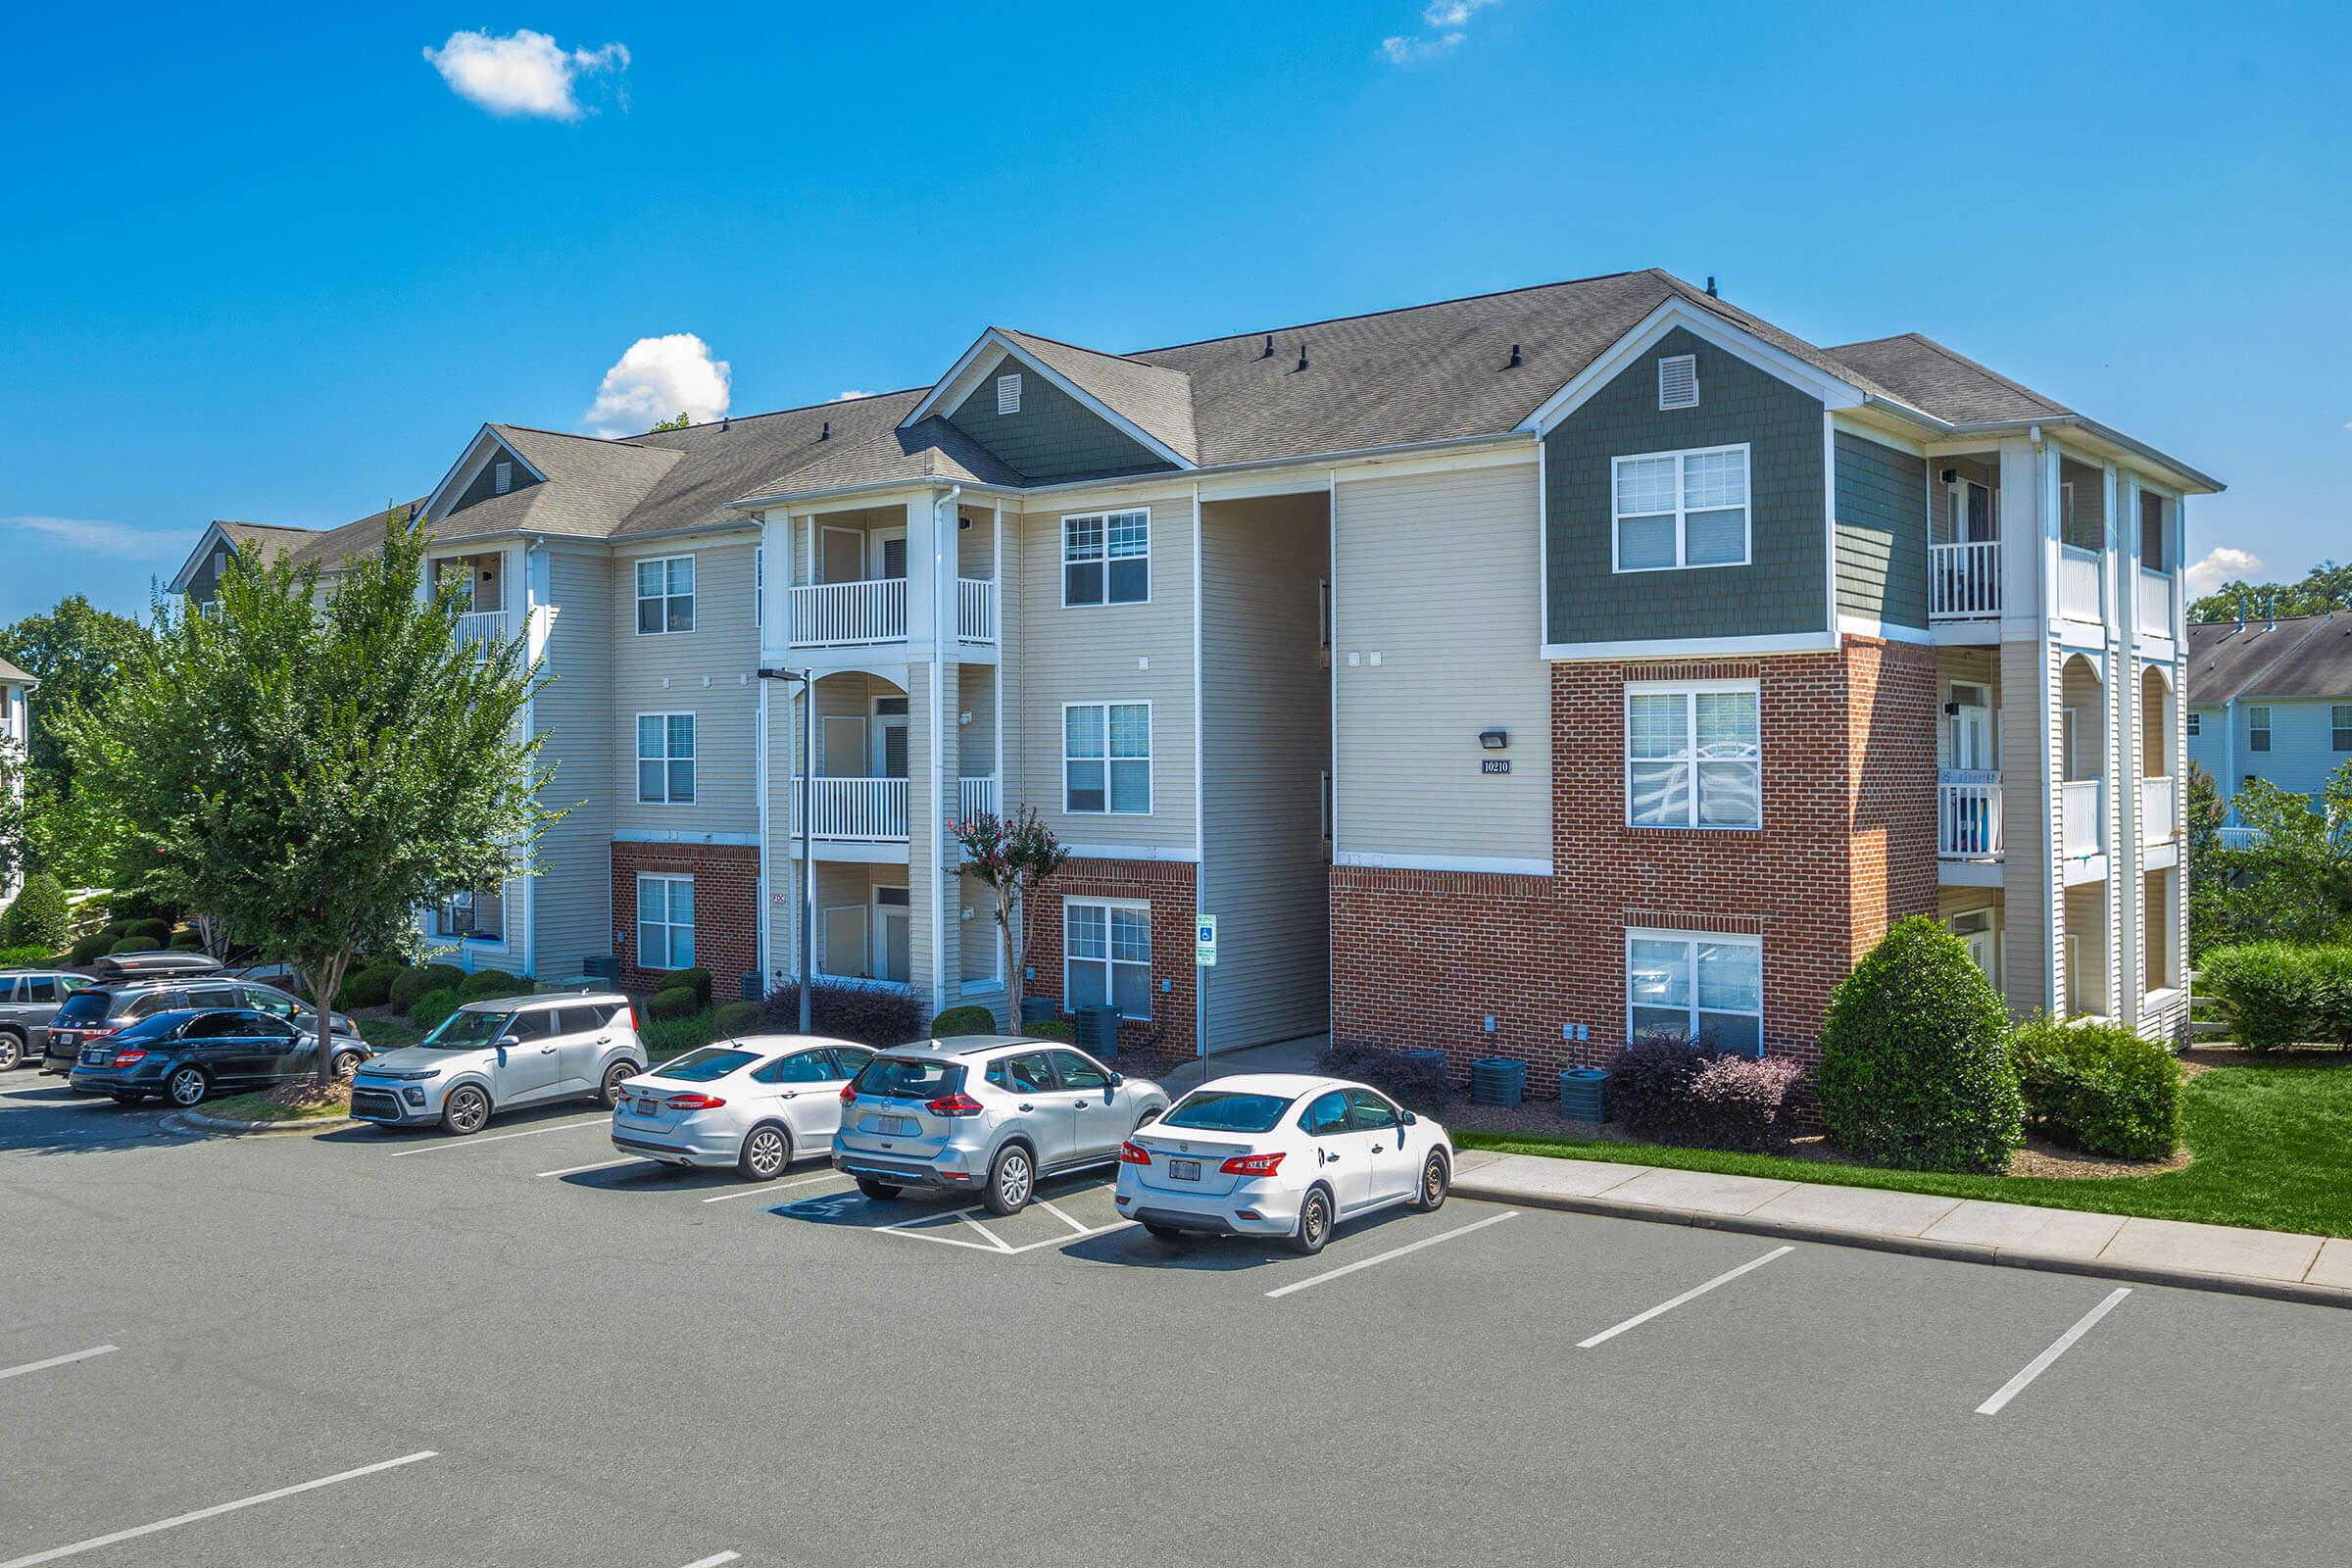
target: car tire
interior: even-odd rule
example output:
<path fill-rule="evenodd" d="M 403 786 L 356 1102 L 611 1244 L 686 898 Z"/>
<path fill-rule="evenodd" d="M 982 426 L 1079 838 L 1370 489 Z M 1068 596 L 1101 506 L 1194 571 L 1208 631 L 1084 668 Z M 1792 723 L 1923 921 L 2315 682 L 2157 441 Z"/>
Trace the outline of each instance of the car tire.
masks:
<path fill-rule="evenodd" d="M 1329 1239 L 1334 1219 L 1332 1200 L 1327 1190 L 1319 1186 L 1310 1190 L 1302 1201 L 1298 1225 L 1290 1240 L 1291 1250 L 1300 1255 L 1312 1256 L 1320 1252 Z"/>
<path fill-rule="evenodd" d="M 1442 1206 L 1449 1191 L 1450 1181 L 1449 1166 L 1442 1151 L 1433 1150 L 1424 1160 L 1419 1180 L 1409 1206 L 1420 1211 L 1432 1211 Z"/>
<path fill-rule="evenodd" d="M 641 1069 L 624 1060 L 615 1062 L 607 1069 L 601 1081 L 596 1097 L 597 1102 L 607 1108 L 614 1107 L 618 1098 L 618 1086 L 627 1078 L 636 1075 Z"/>
<path fill-rule="evenodd" d="M 478 1087 L 470 1084 L 462 1084 L 451 1091 L 445 1101 L 440 1120 L 444 1130 L 454 1136 L 468 1136 L 479 1132 L 490 1118 L 491 1106 L 488 1095 Z"/>
<path fill-rule="evenodd" d="M 1179 1228 L 1148 1222 L 1144 1222 L 1144 1228 L 1153 1240 L 1166 1245 L 1177 1245 L 1186 1241 L 1186 1233 Z"/>
<path fill-rule="evenodd" d="M 174 1108 L 185 1110 L 193 1108 L 202 1102 L 210 1091 L 209 1081 L 202 1069 L 192 1066 L 183 1066 L 172 1071 L 167 1078 L 164 1093 L 165 1097 Z"/>
<path fill-rule="evenodd" d="M 791 1161 L 792 1146 L 789 1130 L 777 1123 L 763 1121 L 751 1129 L 744 1137 L 737 1166 L 739 1173 L 748 1180 L 759 1182 L 772 1181 L 783 1173 Z"/>
<path fill-rule="evenodd" d="M 1016 1143 L 1004 1145 L 991 1162 L 983 1201 L 991 1213 L 1001 1216 L 1011 1216 L 1027 1206 L 1034 1194 L 1036 1181 L 1035 1157 L 1025 1146 Z"/>
<path fill-rule="evenodd" d="M 25 1044 L 23 1038 L 11 1031 L 0 1031 L 0 1071 L 12 1069 L 22 1064 L 25 1055 Z"/>
<path fill-rule="evenodd" d="M 898 1198 L 903 1190 L 901 1186 L 866 1177 L 858 1177 L 857 1184 L 858 1191 L 869 1200 L 886 1200 Z"/>
<path fill-rule="evenodd" d="M 149 1097 L 144 1094 L 136 1093 L 114 1093 L 109 1097 L 118 1103 L 128 1105 L 142 1102 Z"/>
<path fill-rule="evenodd" d="M 353 1079 L 364 1058 L 358 1053 L 341 1053 L 334 1056 L 332 1065 L 334 1078 L 337 1082 L 348 1083 Z"/>

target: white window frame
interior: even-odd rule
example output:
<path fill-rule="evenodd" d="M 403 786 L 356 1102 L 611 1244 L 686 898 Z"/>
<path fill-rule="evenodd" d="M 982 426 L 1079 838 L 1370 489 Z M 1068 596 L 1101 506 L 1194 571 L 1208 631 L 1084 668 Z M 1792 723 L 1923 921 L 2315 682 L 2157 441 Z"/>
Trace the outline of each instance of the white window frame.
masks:
<path fill-rule="evenodd" d="M 1148 816 L 1153 814 L 1155 784 L 1153 758 L 1152 703 L 1148 700 L 1107 700 L 1061 704 L 1060 749 L 1062 760 L 1063 798 L 1062 808 L 1065 815 L 1092 815 Z M 1102 758 L 1072 759 L 1067 751 L 1069 712 L 1076 708 L 1102 710 L 1104 750 Z M 1146 753 L 1141 757 L 1114 757 L 1111 750 L 1110 709 L 1142 707 L 1146 715 L 1145 727 Z M 1146 807 L 1140 811 L 1113 808 L 1110 766 L 1113 761 L 1142 761 L 1146 767 Z M 1073 760 L 1100 761 L 1103 768 L 1103 805 L 1100 810 L 1070 808 L 1069 766 Z"/>
<path fill-rule="evenodd" d="M 1628 828 L 1659 831 L 1760 832 L 1763 825 L 1763 787 L 1762 706 L 1757 678 L 1709 681 L 1626 681 L 1620 710 L 1624 800 L 1623 820 Z M 1745 694 L 1757 699 L 1756 820 L 1745 823 L 1703 822 L 1700 817 L 1696 703 L 1698 695 Z M 1680 760 L 1690 769 L 1686 820 L 1679 822 L 1639 822 L 1634 817 L 1634 771 L 1632 703 L 1637 696 L 1684 696 L 1689 750 L 1682 759 L 1640 759 L 1645 763 Z"/>
<path fill-rule="evenodd" d="M 692 635 L 699 622 L 697 600 L 699 593 L 700 574 L 695 556 L 690 554 L 634 558 L 631 564 L 633 602 L 633 626 L 637 636 Z M 680 560 L 689 564 L 693 584 L 683 595 L 668 592 L 669 566 Z M 662 592 L 656 596 L 643 593 L 639 575 L 648 565 L 661 565 Z M 648 632 L 643 625 L 642 606 L 653 599 L 662 604 L 660 629 Z M 679 628 L 670 628 L 669 603 L 682 598 L 687 604 L 687 625 Z"/>
<path fill-rule="evenodd" d="M 1612 571 L 1618 574 L 1670 570 L 1709 569 L 1748 565 L 1753 564 L 1753 528 L 1755 501 L 1750 444 L 1744 442 L 1727 445 L 1613 456 L 1610 468 L 1610 498 Z M 1735 561 L 1689 564 L 1687 532 L 1689 513 L 1686 469 L 1690 459 L 1737 452 L 1740 460 L 1742 475 L 1742 548 L 1740 558 Z M 1673 514 L 1676 559 L 1673 565 L 1627 567 L 1620 563 L 1622 525 L 1627 516 L 1655 517 L 1667 515 L 1661 513 L 1623 514 L 1619 509 L 1620 491 L 1618 476 L 1624 464 L 1674 459 L 1676 464 Z"/>
<path fill-rule="evenodd" d="M 665 890 L 662 921 L 653 922 L 646 920 L 645 887 L 649 882 L 683 884 L 692 889 L 696 878 L 687 873 L 638 872 L 636 879 L 637 895 L 634 921 L 637 948 L 635 967 L 650 972 L 673 972 L 694 966 L 695 956 L 690 953 L 688 964 L 670 963 L 675 931 L 684 930 L 691 950 L 695 942 L 696 923 L 693 917 L 681 923 L 669 917 L 674 907 L 674 898 Z M 649 962 L 643 935 L 650 924 L 663 931 L 662 963 Z"/>
<path fill-rule="evenodd" d="M 1109 608 L 1152 604 L 1152 514 L 1150 506 L 1073 513 L 1061 515 L 1061 602 L 1064 608 Z M 1112 561 L 1124 562 L 1141 561 L 1144 564 L 1146 593 L 1139 599 L 1111 599 L 1110 594 Z M 1109 552 L 1113 519 L 1132 516 L 1142 516 L 1145 548 L 1142 554 L 1113 557 Z M 1091 561 L 1101 564 L 1102 598 L 1091 600 L 1074 600 L 1069 597 L 1069 566 Z M 1070 553 L 1070 524 L 1090 521 L 1100 525 L 1101 547 L 1097 555 L 1073 558 Z"/>
<path fill-rule="evenodd" d="M 2247 706 L 2248 751 L 2268 754 L 2272 751 L 2274 733 L 2272 705 Z"/>
<path fill-rule="evenodd" d="M 2185 713 L 2185 725 L 2187 737 L 2196 738 L 2201 737 L 2201 713 L 2192 710 Z"/>
<path fill-rule="evenodd" d="M 498 890 L 469 891 L 453 894 L 435 908 L 434 935 L 486 946 L 503 946 L 506 939 L 506 904 L 502 885 Z M 457 910 L 462 907 L 478 918 L 476 899 L 485 895 L 498 898 L 501 911 L 501 929 L 496 935 L 484 936 L 475 925 L 460 931 L 454 917 Z"/>
<path fill-rule="evenodd" d="M 1697 365 L 1695 354 L 1661 356 L 1656 363 L 1658 382 L 1658 412 L 1675 412 L 1698 407 L 1700 402 Z M 1685 402 L 1671 402 L 1668 398 L 1669 366 L 1674 367 L 1688 367 L 1690 390 L 1689 400 Z"/>
<path fill-rule="evenodd" d="M 695 710 L 642 711 L 633 716 L 632 753 L 636 801 L 642 805 L 694 806 L 699 800 L 699 724 Z M 656 758 L 643 753 L 643 721 L 650 718 L 662 719 L 662 753 Z M 642 763 L 655 760 L 662 764 L 663 795 L 657 798 L 644 795 Z M 684 716 L 689 722 L 690 750 L 681 757 L 670 753 L 670 719 Z M 669 765 L 682 760 L 689 765 L 690 793 L 684 800 L 674 798 L 669 788 Z"/>
<path fill-rule="evenodd" d="M 1641 927 L 1626 927 L 1621 979 L 1624 990 L 1623 1026 L 1628 1047 L 1636 1038 L 1634 1020 L 1636 1006 L 1632 968 L 1635 942 L 1683 943 L 1689 948 L 1690 987 L 1687 1011 L 1690 1026 L 1690 1038 L 1698 1039 L 1699 986 L 1697 948 L 1701 945 L 1741 947 L 1753 950 L 1757 955 L 1758 999 L 1756 1012 L 1759 1056 L 1764 1055 L 1767 1004 L 1761 935 Z M 1704 1011 L 1740 1016 L 1751 1015 L 1717 1006 Z"/>
<path fill-rule="evenodd" d="M 2330 751 L 2338 753 L 2352 751 L 2352 747 L 2344 743 L 2345 734 L 2352 731 L 2352 705 L 2330 704 Z"/>
<path fill-rule="evenodd" d="M 1122 1014 L 1122 1018 L 1138 1022 L 1151 1022 L 1154 986 L 1152 981 L 1151 936 L 1152 906 L 1149 900 L 1066 897 L 1062 900 L 1064 971 L 1061 998 L 1064 1012 L 1071 1011 L 1070 974 L 1073 963 L 1101 964 L 1104 970 L 1104 999 L 1116 1003 L 1116 973 L 1120 965 L 1135 966 L 1135 960 L 1110 956 L 1111 912 L 1114 908 L 1142 912 L 1146 922 L 1146 956 L 1143 962 L 1147 1010 L 1143 1015 Z M 1072 956 L 1069 936 L 1070 912 L 1073 906 L 1103 910 L 1105 955 L 1102 958 L 1076 958 Z"/>

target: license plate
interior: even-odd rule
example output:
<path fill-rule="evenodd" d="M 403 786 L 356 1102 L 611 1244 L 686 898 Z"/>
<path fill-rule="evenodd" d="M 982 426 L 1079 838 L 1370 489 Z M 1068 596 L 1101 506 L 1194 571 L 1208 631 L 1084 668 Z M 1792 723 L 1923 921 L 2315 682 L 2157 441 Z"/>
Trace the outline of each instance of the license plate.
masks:
<path fill-rule="evenodd" d="M 870 1133 L 889 1136 L 909 1136 L 917 1132 L 917 1123 L 913 1118 L 891 1116 L 867 1116 L 863 1122 L 864 1130 Z"/>
<path fill-rule="evenodd" d="M 1190 1159 L 1170 1159 L 1169 1170 L 1172 1179 L 1186 1181 L 1198 1181 L 1201 1179 L 1201 1161 Z"/>
<path fill-rule="evenodd" d="M 658 1115 L 661 1107 L 658 1102 L 651 1100 L 642 1100 L 635 1102 L 633 1107 L 638 1114 L 650 1117 Z"/>

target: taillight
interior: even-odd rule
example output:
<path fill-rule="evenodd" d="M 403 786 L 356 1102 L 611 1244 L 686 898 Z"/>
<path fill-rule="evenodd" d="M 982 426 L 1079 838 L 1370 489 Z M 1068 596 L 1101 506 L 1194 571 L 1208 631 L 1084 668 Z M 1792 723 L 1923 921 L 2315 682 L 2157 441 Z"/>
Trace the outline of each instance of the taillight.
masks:
<path fill-rule="evenodd" d="M 927 1102 L 925 1108 L 934 1115 L 946 1117 L 962 1117 L 980 1114 L 984 1108 L 981 1102 L 967 1095 L 956 1093 Z"/>
<path fill-rule="evenodd" d="M 668 1108 L 675 1110 L 703 1110 L 722 1107 L 726 1102 L 724 1099 L 697 1093 L 690 1093 L 670 1097 L 666 1102 Z"/>
<path fill-rule="evenodd" d="M 146 1053 L 142 1050 L 133 1049 L 118 1052 L 113 1058 L 113 1066 L 127 1066 L 144 1059 Z"/>
<path fill-rule="evenodd" d="M 1122 1164 L 1148 1165 L 1152 1163 L 1151 1152 L 1133 1142 L 1124 1142 L 1120 1148 L 1119 1159 Z"/>
<path fill-rule="evenodd" d="M 1248 1178 L 1268 1177 L 1276 1174 L 1285 1156 L 1281 1152 L 1232 1156 L 1219 1166 L 1221 1173 Z"/>
<path fill-rule="evenodd" d="M 103 1039 L 120 1032 L 118 1027 L 92 1028 L 81 1031 L 82 1039 L 87 1040 Z"/>
<path fill-rule="evenodd" d="M 846 1083 L 840 1093 L 840 1098 L 844 1104 L 849 1104 L 856 1100 L 858 1092 L 854 1082 Z"/>

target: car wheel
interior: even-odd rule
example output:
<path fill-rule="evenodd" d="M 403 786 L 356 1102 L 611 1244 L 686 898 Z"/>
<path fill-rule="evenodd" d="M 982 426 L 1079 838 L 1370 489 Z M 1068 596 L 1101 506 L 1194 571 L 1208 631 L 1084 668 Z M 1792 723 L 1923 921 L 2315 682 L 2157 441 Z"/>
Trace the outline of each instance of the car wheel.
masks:
<path fill-rule="evenodd" d="M 1449 1167 L 1442 1152 L 1432 1151 L 1425 1159 L 1411 1206 L 1424 1211 L 1434 1210 L 1442 1206 L 1448 1193 L 1450 1184 Z"/>
<path fill-rule="evenodd" d="M 356 1074 L 362 1060 L 359 1054 L 352 1053 L 344 1053 L 336 1055 L 333 1060 L 333 1074 L 336 1081 L 348 1083 Z"/>
<path fill-rule="evenodd" d="M 0 1032 L 0 1072 L 19 1066 L 24 1059 L 24 1041 L 12 1033 Z"/>
<path fill-rule="evenodd" d="M 442 1127 L 452 1135 L 465 1136 L 478 1132 L 488 1121 L 491 1109 L 488 1095 L 478 1087 L 467 1084 L 454 1089 L 446 1099 L 441 1118 Z"/>
<path fill-rule="evenodd" d="M 739 1173 L 749 1180 L 761 1182 L 773 1180 L 782 1173 L 790 1162 L 791 1147 L 789 1133 L 783 1128 L 771 1123 L 761 1123 L 745 1135 L 739 1157 Z"/>
<path fill-rule="evenodd" d="M 1328 1193 L 1318 1186 L 1307 1194 L 1302 1203 L 1297 1228 L 1290 1240 L 1291 1250 L 1299 1254 L 1310 1256 L 1320 1253 L 1329 1238 L 1333 1220 L 1332 1200 Z"/>
<path fill-rule="evenodd" d="M 1010 1144 L 1002 1149 L 991 1164 L 984 1201 L 991 1212 L 1001 1216 L 1014 1215 L 1025 1207 L 1034 1194 L 1035 1170 L 1030 1151 L 1019 1144 Z"/>
<path fill-rule="evenodd" d="M 165 1094 L 173 1106 L 183 1109 L 193 1108 L 205 1099 L 210 1086 L 202 1069 L 192 1066 L 184 1066 L 173 1071 L 166 1081 Z"/>
<path fill-rule="evenodd" d="M 116 1102 L 123 1104 L 135 1104 L 143 1102 L 149 1097 L 139 1093 L 115 1093 L 110 1096 Z"/>
<path fill-rule="evenodd" d="M 885 1200 L 897 1198 L 903 1190 L 900 1186 L 865 1177 L 858 1177 L 857 1187 L 862 1195 L 871 1200 Z"/>
<path fill-rule="evenodd" d="M 1151 1237 L 1163 1244 L 1173 1245 L 1182 1243 L 1186 1239 L 1184 1231 L 1176 1227 L 1145 1222 L 1143 1227 Z"/>
<path fill-rule="evenodd" d="M 619 1096 L 619 1085 L 639 1070 L 625 1060 L 614 1063 L 606 1070 L 596 1097 L 599 1103 L 608 1108 L 613 1107 Z"/>

